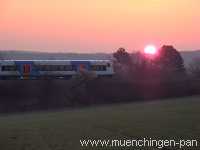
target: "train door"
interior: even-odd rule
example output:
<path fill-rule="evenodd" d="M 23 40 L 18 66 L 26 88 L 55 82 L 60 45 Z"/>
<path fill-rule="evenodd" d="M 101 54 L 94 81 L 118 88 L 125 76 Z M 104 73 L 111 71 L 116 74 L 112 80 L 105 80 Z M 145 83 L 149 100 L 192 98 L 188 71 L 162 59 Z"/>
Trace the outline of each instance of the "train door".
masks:
<path fill-rule="evenodd" d="M 80 72 L 84 72 L 88 69 L 87 68 L 85 64 L 80 64 L 78 69 L 79 69 Z"/>
<path fill-rule="evenodd" d="M 31 72 L 31 65 L 29 64 L 24 64 L 23 67 L 23 76 L 29 76 Z"/>
<path fill-rule="evenodd" d="M 19 73 L 19 77 L 23 79 L 27 79 L 25 78 L 29 79 L 28 78 L 33 76 L 33 69 L 32 65 L 33 67 L 33 62 L 31 61 L 22 61 L 18 60 L 20 61 L 15 61 L 15 63 L 18 69 Z"/>
<path fill-rule="evenodd" d="M 81 72 L 89 71 L 90 69 L 90 62 L 88 61 L 73 61 L 71 62 L 73 66 L 74 65 L 76 67 L 76 71 Z"/>

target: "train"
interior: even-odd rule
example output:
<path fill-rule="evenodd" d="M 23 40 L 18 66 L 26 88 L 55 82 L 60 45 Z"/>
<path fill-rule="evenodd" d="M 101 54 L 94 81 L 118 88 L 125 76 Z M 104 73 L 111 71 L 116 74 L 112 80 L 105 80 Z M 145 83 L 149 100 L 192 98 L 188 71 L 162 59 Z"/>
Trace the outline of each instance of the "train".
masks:
<path fill-rule="evenodd" d="M 114 72 L 113 68 L 113 64 L 111 60 L 0 60 L 0 80 L 9 79 L 69 79 L 79 74 L 84 73 L 93 74 L 97 77 L 107 76 L 108 77 L 113 76 Z"/>

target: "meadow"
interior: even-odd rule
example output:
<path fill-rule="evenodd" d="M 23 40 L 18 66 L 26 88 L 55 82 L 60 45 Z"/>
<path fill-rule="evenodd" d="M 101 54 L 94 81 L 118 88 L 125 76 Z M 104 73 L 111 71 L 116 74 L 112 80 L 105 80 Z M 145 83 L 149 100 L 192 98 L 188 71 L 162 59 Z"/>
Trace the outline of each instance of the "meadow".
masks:
<path fill-rule="evenodd" d="M 81 148 L 79 140 L 82 139 L 121 139 L 125 138 L 130 139 L 144 137 L 158 138 L 187 139 L 198 139 L 200 134 L 200 96 L 189 97 L 141 102 L 136 102 L 124 104 L 117 104 L 96 106 L 81 108 L 52 111 L 45 111 L 24 113 L 12 114 L 0 114 L 0 149 L 3 150 L 68 150 L 91 149 L 96 149 L 91 147 L 87 147 Z M 117 149 L 116 148 L 109 148 L 111 149 Z M 103 149 L 99 147 L 98 149 Z"/>

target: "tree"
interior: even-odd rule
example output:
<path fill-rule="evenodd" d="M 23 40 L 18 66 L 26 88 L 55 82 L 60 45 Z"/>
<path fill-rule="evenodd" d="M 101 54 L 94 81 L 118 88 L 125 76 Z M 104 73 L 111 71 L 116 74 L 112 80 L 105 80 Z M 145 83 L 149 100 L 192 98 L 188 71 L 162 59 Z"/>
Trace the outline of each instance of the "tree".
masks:
<path fill-rule="evenodd" d="M 114 64 L 114 68 L 116 75 L 122 79 L 128 80 L 132 78 L 133 72 L 133 66 L 132 59 L 129 53 L 123 48 L 119 48 L 113 55 L 113 56 L 115 59 Z"/>
<path fill-rule="evenodd" d="M 124 48 L 120 48 L 117 50 L 118 51 L 113 54 L 114 58 L 118 61 L 117 62 L 124 65 L 125 63 L 125 65 L 129 65 L 131 61 L 131 58 L 129 53 L 127 52 L 126 51 Z"/>
<path fill-rule="evenodd" d="M 159 55 L 155 60 L 156 65 L 158 65 L 158 66 L 162 72 L 170 74 L 173 73 L 173 74 L 176 73 L 185 73 L 185 70 L 183 58 L 182 58 L 180 53 L 172 46 L 166 45 L 164 45 L 164 47 L 163 45 L 159 51 Z"/>

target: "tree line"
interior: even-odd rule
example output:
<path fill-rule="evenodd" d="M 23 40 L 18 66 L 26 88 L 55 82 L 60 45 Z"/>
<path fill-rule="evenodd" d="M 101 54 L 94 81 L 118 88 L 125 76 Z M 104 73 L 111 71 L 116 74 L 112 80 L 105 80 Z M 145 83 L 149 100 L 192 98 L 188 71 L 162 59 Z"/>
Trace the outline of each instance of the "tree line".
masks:
<path fill-rule="evenodd" d="M 200 64 L 198 59 L 194 60 L 189 66 L 189 68 L 185 68 L 184 61 L 179 52 L 173 46 L 165 45 L 158 50 L 158 55 L 152 56 L 140 52 L 132 54 L 127 52 L 124 48 L 120 48 L 115 52 L 113 54 L 113 65 L 115 73 L 113 77 L 106 78 L 102 77 L 96 78 L 88 74 L 84 74 L 77 76 L 70 80 L 20 80 L 0 81 L 0 112 L 27 111 L 34 110 L 55 109 L 65 107 L 79 107 L 99 104 L 118 103 L 137 101 L 145 101 L 157 99 L 163 99 L 173 97 L 177 97 L 188 96 L 196 94 L 200 94 Z"/>

